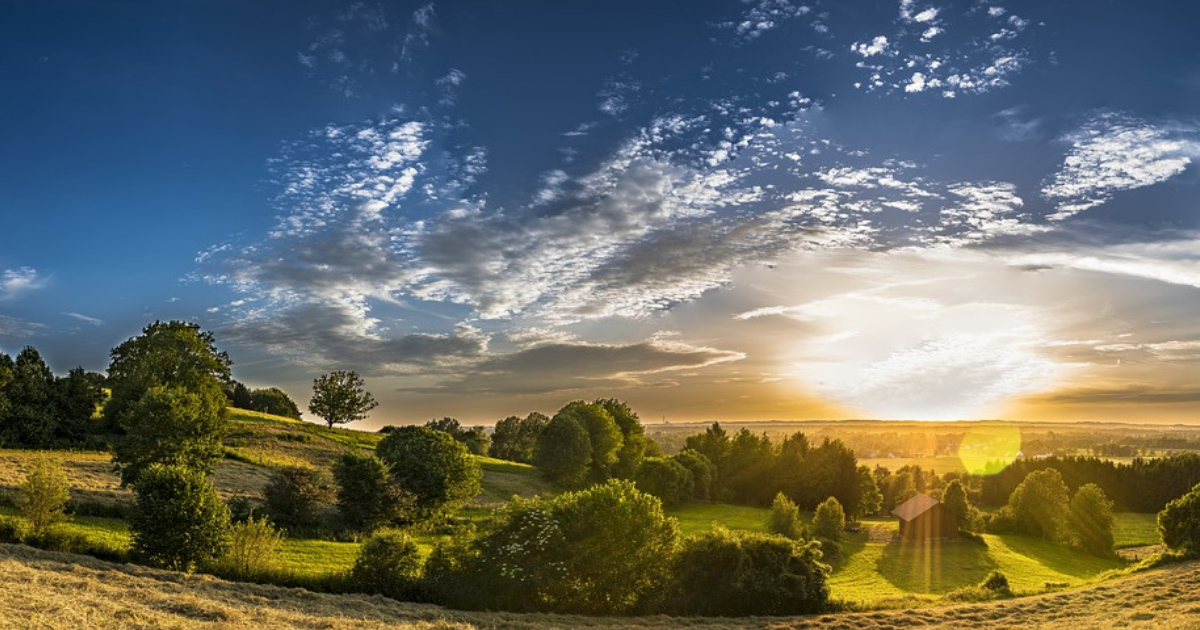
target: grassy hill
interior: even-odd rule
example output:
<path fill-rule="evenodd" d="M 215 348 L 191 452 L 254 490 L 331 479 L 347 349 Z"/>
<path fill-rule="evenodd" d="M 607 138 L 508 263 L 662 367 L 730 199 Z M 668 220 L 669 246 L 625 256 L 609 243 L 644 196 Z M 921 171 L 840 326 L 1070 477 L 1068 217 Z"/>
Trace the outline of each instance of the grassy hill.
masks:
<path fill-rule="evenodd" d="M 1187 563 L 1064 592 L 996 602 L 903 610 L 795 617 L 730 619 L 612 618 L 460 612 L 427 605 L 394 602 L 380 597 L 316 594 L 296 589 L 228 582 L 207 576 L 181 574 L 10 545 L 0 545 L 0 592 L 5 593 L 5 605 L 0 608 L 0 627 L 40 628 L 46 630 L 71 630 L 84 627 L 131 628 L 325 628 L 331 630 L 372 630 L 385 628 L 474 630 L 481 629 L 548 630 L 555 628 L 617 629 L 684 627 L 700 630 L 801 629 L 831 628 L 880 630 L 914 627 L 971 630 L 1002 628 L 1066 630 L 1137 628 L 1176 630 L 1200 627 L 1200 563 Z"/>

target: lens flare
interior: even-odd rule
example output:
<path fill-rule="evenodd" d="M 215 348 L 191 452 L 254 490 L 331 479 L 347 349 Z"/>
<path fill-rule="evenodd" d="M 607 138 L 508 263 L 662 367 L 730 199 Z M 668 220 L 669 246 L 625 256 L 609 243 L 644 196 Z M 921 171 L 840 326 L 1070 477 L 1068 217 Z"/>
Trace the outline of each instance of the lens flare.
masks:
<path fill-rule="evenodd" d="M 1021 450 L 1021 431 L 1016 425 L 985 425 L 971 428 L 964 436 L 958 451 L 959 457 L 965 469 L 972 474 L 983 475 L 997 474 L 1018 458 Z"/>

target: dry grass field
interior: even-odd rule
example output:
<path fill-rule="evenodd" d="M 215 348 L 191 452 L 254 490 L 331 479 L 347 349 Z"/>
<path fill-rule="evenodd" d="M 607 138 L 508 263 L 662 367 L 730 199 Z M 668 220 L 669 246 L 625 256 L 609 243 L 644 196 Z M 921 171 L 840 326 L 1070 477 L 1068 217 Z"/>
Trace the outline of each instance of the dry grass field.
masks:
<path fill-rule="evenodd" d="M 558 628 L 630 629 L 679 627 L 716 630 L 797 629 L 895 630 L 914 627 L 969 630 L 1044 628 L 1054 630 L 1145 628 L 1175 630 L 1200 627 L 1200 562 L 1177 565 L 1074 590 L 997 602 L 914 609 L 782 618 L 711 619 L 654 617 L 611 618 L 459 612 L 433 606 L 395 602 L 381 597 L 317 594 L 297 589 L 226 582 L 209 576 L 181 574 L 32 549 L 24 546 L 0 545 L 0 591 L 5 595 L 0 611 L 0 627 L 54 630 L 160 628 L 300 628 L 346 630 L 394 628 L 411 629 L 502 629 L 547 630 Z"/>

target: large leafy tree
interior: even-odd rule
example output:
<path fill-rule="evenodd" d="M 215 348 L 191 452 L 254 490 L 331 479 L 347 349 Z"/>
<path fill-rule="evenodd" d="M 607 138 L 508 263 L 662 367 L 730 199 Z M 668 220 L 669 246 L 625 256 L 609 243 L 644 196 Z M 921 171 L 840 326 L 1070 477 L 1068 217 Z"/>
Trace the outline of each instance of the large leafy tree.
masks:
<path fill-rule="evenodd" d="M 492 441 L 488 453 L 491 457 L 527 463 L 533 463 L 539 436 L 551 419 L 540 412 L 531 412 L 524 418 L 513 416 L 506 417 L 497 423 L 492 435 Z"/>
<path fill-rule="evenodd" d="M 223 454 L 221 439 L 227 428 L 226 401 L 222 386 L 230 380 L 230 361 L 226 353 L 217 350 L 211 333 L 201 331 L 198 325 L 180 321 L 156 322 L 143 328 L 143 334 L 130 339 L 112 350 L 108 376 L 112 395 L 104 410 L 106 421 L 126 434 L 114 447 L 114 462 L 121 475 L 123 484 L 135 483 L 142 470 L 154 463 L 183 465 L 208 475 Z"/>
<path fill-rule="evenodd" d="M 1066 519 L 1069 507 L 1069 491 L 1060 472 L 1051 468 L 1032 472 L 1019 484 L 1010 497 L 1008 506 L 1011 510 L 1020 529 L 1030 534 L 1040 536 L 1047 539 L 1065 542 L 1069 540 Z"/>
<path fill-rule="evenodd" d="M 643 427 L 637 414 L 624 402 L 614 399 L 598 399 L 594 403 L 607 411 L 617 425 L 622 435 L 622 443 L 617 452 L 617 460 L 611 470 L 613 476 L 620 478 L 632 478 L 638 470 L 645 455 L 647 443 Z"/>
<path fill-rule="evenodd" d="M 379 443 L 376 450 L 378 457 L 390 466 L 392 477 L 400 488 L 414 496 L 414 516 L 418 519 L 432 518 L 447 508 L 462 504 L 474 497 L 480 491 L 481 469 L 477 460 L 464 445 L 445 432 L 417 426 L 402 426 L 388 433 Z"/>
<path fill-rule="evenodd" d="M 295 402 L 283 391 L 274 387 L 252 390 L 250 397 L 250 404 L 249 409 L 260 412 L 296 419 L 300 419 L 301 413 Z"/>
<path fill-rule="evenodd" d="M 313 395 L 308 407 L 309 411 L 324 419 L 331 429 L 335 424 L 342 424 L 365 419 L 368 412 L 379 405 L 371 394 L 365 390 L 365 382 L 355 371 L 334 371 L 314 379 Z"/>
<path fill-rule="evenodd" d="M 1092 553 L 1103 556 L 1113 555 L 1114 543 L 1114 518 L 1112 510 L 1113 504 L 1098 485 L 1090 483 L 1078 488 L 1070 503 L 1070 511 L 1067 518 L 1076 545 Z"/>
<path fill-rule="evenodd" d="M 619 453 L 623 445 L 623 436 L 619 426 L 603 404 L 575 401 L 566 405 L 556 413 L 555 418 L 568 418 L 578 423 L 588 433 L 591 449 L 588 475 L 593 482 L 602 482 L 612 476 L 614 467 L 619 458 Z"/>
<path fill-rule="evenodd" d="M 535 466 L 553 482 L 564 487 L 576 487 L 582 485 L 588 477 L 589 466 L 592 460 L 592 443 L 587 430 L 573 417 L 557 414 L 539 434 L 534 459 Z"/>
<path fill-rule="evenodd" d="M 1157 516 L 1157 524 L 1164 545 L 1171 549 L 1181 551 L 1191 557 L 1200 556 L 1200 483 L 1182 496 L 1169 502 Z"/>

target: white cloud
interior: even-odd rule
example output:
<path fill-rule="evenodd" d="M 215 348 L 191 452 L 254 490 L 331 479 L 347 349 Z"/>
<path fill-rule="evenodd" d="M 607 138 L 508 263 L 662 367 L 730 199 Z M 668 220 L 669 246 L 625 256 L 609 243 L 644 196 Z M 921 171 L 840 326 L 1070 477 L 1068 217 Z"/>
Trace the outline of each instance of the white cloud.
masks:
<path fill-rule="evenodd" d="M 805 5 L 797 4 L 790 0 L 752 0 L 746 3 L 753 5 L 743 13 L 738 20 L 719 23 L 719 27 L 734 31 L 734 42 L 738 44 L 745 44 L 754 40 L 766 33 L 779 27 L 787 21 L 807 15 L 811 12 L 811 8 Z"/>
<path fill-rule="evenodd" d="M 8 300 L 17 298 L 28 293 L 45 287 L 48 283 L 48 279 L 32 267 L 25 266 L 13 269 L 7 269 L 0 273 L 0 300 Z"/>
<path fill-rule="evenodd" d="M 99 326 L 104 324 L 103 320 L 78 313 L 73 312 L 64 313 L 65 315 L 74 319 L 95 326 Z"/>
<path fill-rule="evenodd" d="M 1063 138 L 1072 145 L 1059 170 L 1041 192 L 1047 197 L 1059 202 L 1058 211 L 1051 219 L 1062 220 L 1109 200 L 1115 192 L 1147 186 L 1164 181 L 1183 172 L 1200 149 L 1193 130 L 1181 130 L 1157 125 L 1120 113 L 1104 113 L 1088 121 L 1079 129 Z"/>
<path fill-rule="evenodd" d="M 1013 265 L 1030 268 L 1053 267 L 1063 267 L 1086 271 L 1148 279 L 1166 283 L 1200 288 L 1200 234 L 1192 234 L 1186 237 L 1153 241 L 1093 246 L 1079 246 L 1065 247 L 1057 251 L 1048 251 L 1015 255 L 1009 260 Z"/>
<path fill-rule="evenodd" d="M 886 36 L 881 35 L 873 38 L 870 43 L 857 42 L 851 45 L 851 50 L 866 58 L 872 57 L 876 55 L 880 55 L 888 52 L 889 42 Z"/>

